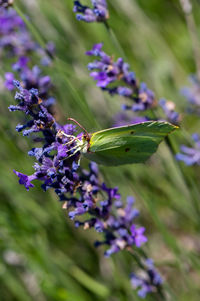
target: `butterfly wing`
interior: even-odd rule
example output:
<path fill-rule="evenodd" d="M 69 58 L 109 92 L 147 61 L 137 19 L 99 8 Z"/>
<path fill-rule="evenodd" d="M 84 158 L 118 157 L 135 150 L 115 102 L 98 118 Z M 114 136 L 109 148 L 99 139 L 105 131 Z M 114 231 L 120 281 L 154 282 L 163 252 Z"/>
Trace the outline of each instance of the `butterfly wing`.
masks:
<path fill-rule="evenodd" d="M 88 152 L 84 154 L 87 158 L 100 164 L 107 165 L 118 165 L 136 163 L 143 163 L 156 151 L 159 144 L 167 135 L 177 128 L 177 127 L 167 122 L 159 121 L 150 121 L 127 126 L 112 128 L 96 132 L 91 135 L 90 146 Z"/>

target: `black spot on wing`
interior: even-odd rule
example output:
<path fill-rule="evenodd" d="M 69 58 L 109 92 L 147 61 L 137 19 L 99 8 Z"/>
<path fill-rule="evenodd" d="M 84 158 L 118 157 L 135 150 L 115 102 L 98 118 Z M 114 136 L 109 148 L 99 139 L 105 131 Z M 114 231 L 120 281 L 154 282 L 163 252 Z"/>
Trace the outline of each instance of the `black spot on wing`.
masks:
<path fill-rule="evenodd" d="M 130 151 L 130 148 L 126 148 L 125 151 L 126 152 Z"/>
<path fill-rule="evenodd" d="M 133 135 L 134 133 L 134 131 L 131 131 L 130 134 Z"/>

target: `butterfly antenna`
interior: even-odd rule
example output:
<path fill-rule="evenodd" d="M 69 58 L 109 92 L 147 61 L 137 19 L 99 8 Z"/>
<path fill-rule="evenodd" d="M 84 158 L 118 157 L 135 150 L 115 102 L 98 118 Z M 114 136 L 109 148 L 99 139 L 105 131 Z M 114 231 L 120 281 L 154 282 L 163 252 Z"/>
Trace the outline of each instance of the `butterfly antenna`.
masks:
<path fill-rule="evenodd" d="M 71 117 L 67 118 L 67 120 L 69 120 L 75 123 L 81 128 L 82 128 L 88 138 L 89 138 L 89 134 L 85 128 L 77 121 L 73 118 L 69 118 Z"/>

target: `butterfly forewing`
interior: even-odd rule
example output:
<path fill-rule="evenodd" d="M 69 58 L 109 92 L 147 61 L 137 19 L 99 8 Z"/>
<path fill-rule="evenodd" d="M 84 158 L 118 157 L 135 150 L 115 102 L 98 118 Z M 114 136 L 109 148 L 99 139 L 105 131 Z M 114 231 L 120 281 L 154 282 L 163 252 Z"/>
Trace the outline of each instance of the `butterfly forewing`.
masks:
<path fill-rule="evenodd" d="M 156 151 L 159 144 L 165 137 L 168 134 L 177 128 L 177 127 L 167 122 L 157 121 L 148 121 L 150 122 L 145 122 L 128 126 L 119 127 L 107 129 L 102 131 L 96 132 L 91 135 L 89 151 L 85 155 L 87 158 L 101 164 L 108 165 L 118 165 L 132 163 L 143 163 Z"/>

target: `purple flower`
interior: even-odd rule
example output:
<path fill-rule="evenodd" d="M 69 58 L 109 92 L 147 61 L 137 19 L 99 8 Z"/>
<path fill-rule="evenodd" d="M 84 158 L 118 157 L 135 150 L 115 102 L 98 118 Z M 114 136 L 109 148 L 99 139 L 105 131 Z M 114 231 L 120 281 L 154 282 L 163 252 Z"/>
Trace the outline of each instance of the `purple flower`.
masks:
<path fill-rule="evenodd" d="M 82 21 L 89 22 L 87 23 L 96 22 L 104 22 L 108 19 L 109 15 L 108 11 L 107 6 L 106 0 L 91 0 L 92 4 L 92 7 L 85 6 L 80 3 L 80 1 L 74 1 L 74 6 L 73 10 L 76 14 L 76 16 L 77 20 Z"/>
<path fill-rule="evenodd" d="M 7 35 L 10 33 L 14 33 L 17 28 L 20 28 L 22 31 L 24 28 L 24 23 L 22 19 L 17 15 L 14 9 L 4 10 L 6 9 L 0 8 L 0 36 Z"/>
<path fill-rule="evenodd" d="M 5 83 L 4 83 L 6 88 L 11 91 L 12 90 L 15 88 L 13 83 L 14 79 L 14 74 L 10 72 L 6 72 L 8 73 L 5 73 Z"/>
<path fill-rule="evenodd" d="M 155 268 L 154 265 L 154 261 L 151 259 L 149 258 L 145 260 L 145 265 L 147 269 L 149 276 L 151 280 L 151 284 L 152 283 L 154 284 L 152 285 L 159 286 L 163 283 L 163 279 L 162 278 L 158 272 Z"/>
<path fill-rule="evenodd" d="M 29 58 L 25 56 L 21 56 L 21 58 L 20 56 L 18 60 L 15 64 L 14 63 L 12 67 L 14 71 L 19 71 L 17 72 L 24 70 L 22 69 L 27 69 L 28 67 Z"/>
<path fill-rule="evenodd" d="M 195 76 L 192 76 L 190 77 L 191 87 L 184 87 L 181 91 L 182 95 L 184 95 L 186 99 L 187 99 L 189 103 L 197 107 L 199 107 L 200 105 L 200 84 L 198 80 Z"/>
<path fill-rule="evenodd" d="M 29 190 L 29 188 L 34 187 L 34 185 L 30 182 L 36 178 L 34 175 L 30 176 L 28 176 L 19 172 L 18 172 L 14 170 L 13 171 L 19 178 L 19 184 L 24 185 L 27 190 Z"/>
<path fill-rule="evenodd" d="M 99 44 L 95 44 L 92 49 L 92 50 L 86 52 L 86 55 L 91 56 L 99 56 L 101 55 L 101 51 L 103 46 L 103 43 L 97 43 Z M 88 67 L 89 69 L 89 65 L 90 65 L 89 63 Z M 91 69 L 93 69 L 92 67 Z"/>
<path fill-rule="evenodd" d="M 29 34 L 26 29 L 25 25 L 22 19 L 17 14 L 14 9 L 9 9 L 7 10 L 1 7 L 0 8 L 0 49 L 7 49 L 5 57 L 22 56 L 26 55 L 29 51 L 34 50 L 37 48 L 36 43 L 34 43 L 31 39 Z"/>
<path fill-rule="evenodd" d="M 125 110 L 139 111 L 143 111 L 153 107 L 155 101 L 155 97 L 153 92 L 149 89 L 145 83 L 138 84 L 134 72 L 129 70 L 129 65 L 120 58 L 115 62 L 113 61 L 113 57 L 109 56 L 104 52 L 102 50 L 102 44 L 97 44 L 93 46 L 92 50 L 86 52 L 86 55 L 90 56 L 94 56 L 98 59 L 88 64 L 88 68 L 91 72 L 90 75 L 93 79 L 97 81 L 97 86 L 101 88 L 102 90 L 107 92 L 112 95 L 116 95 L 116 94 L 131 100 L 132 104 L 130 105 L 124 105 L 123 108 Z"/>
<path fill-rule="evenodd" d="M 152 259 L 146 259 L 143 264 L 143 269 L 140 274 L 140 270 L 136 275 L 136 273 L 132 273 L 130 277 L 131 279 L 131 284 L 133 288 L 134 289 L 138 289 L 137 293 L 139 297 L 144 299 L 148 293 L 152 293 L 157 291 L 163 283 L 163 279 L 162 278 L 154 266 L 154 263 Z M 146 270 L 146 273 L 143 272 Z"/>
<path fill-rule="evenodd" d="M 151 287 L 148 283 L 149 282 L 147 282 L 138 276 L 133 273 L 131 275 L 131 284 L 133 288 L 134 289 L 135 289 L 139 288 L 138 293 L 137 291 L 139 297 L 144 299 L 148 293 L 152 292 L 152 288 Z"/>
<path fill-rule="evenodd" d="M 138 217 L 139 213 L 137 209 L 133 207 L 134 203 L 133 197 L 128 197 L 124 207 L 117 189 L 108 189 L 104 184 L 103 188 L 107 192 L 109 197 L 107 201 L 101 202 L 101 204 L 104 208 L 103 209 L 104 216 L 107 218 L 104 221 L 104 227 L 100 230 L 105 233 L 105 238 L 106 238 L 104 242 L 98 242 L 99 245 L 105 244 L 109 246 L 105 253 L 105 256 L 108 257 L 112 254 L 118 252 L 131 246 L 135 246 L 140 247 L 141 244 L 146 242 L 147 240 L 143 233 L 145 229 L 143 228 L 138 228 L 134 223 L 133 225 L 134 219 Z M 111 206 L 114 200 L 115 210 Z M 135 230 L 133 234 L 133 226 Z"/>
<path fill-rule="evenodd" d="M 26 89 L 30 89 L 34 87 L 34 88 L 39 90 L 39 97 L 43 99 L 43 103 L 46 107 L 47 105 L 44 103 L 48 102 L 49 99 L 53 97 L 49 96 L 49 92 L 52 87 L 51 78 L 48 76 L 43 76 L 42 77 L 40 68 L 38 66 L 34 66 L 32 69 L 26 68 L 26 65 L 23 65 L 25 66 L 21 69 L 20 76 L 23 83 L 23 85 Z"/>
<path fill-rule="evenodd" d="M 0 8 L 1 6 L 5 8 L 6 8 L 12 5 L 14 1 L 15 0 L 0 0 Z"/>
<path fill-rule="evenodd" d="M 30 36 L 22 19 L 16 13 L 14 9 L 7 10 L 3 8 L 0 8 L 0 50 L 3 49 L 2 54 L 6 53 L 5 54 L 5 59 L 10 56 L 11 56 L 15 59 L 15 63 L 12 65 L 13 73 L 9 72 L 5 73 L 5 87 L 9 90 L 15 89 L 13 83 L 14 78 L 19 77 L 22 84 L 24 88 L 28 90 L 32 88 L 38 89 L 40 91 L 39 97 L 43 99 L 43 105 L 52 111 L 52 105 L 54 104 L 55 100 L 49 93 L 52 87 L 51 78 L 47 75 L 43 75 L 39 67 L 38 66 L 34 66 L 30 69 L 31 62 L 28 56 L 32 50 L 38 54 L 42 59 L 47 61 L 47 52 L 48 54 L 48 60 L 53 57 L 55 49 L 53 43 L 49 42 L 46 46 L 45 50 L 39 47 L 36 43 L 32 41 Z"/>
<path fill-rule="evenodd" d="M 143 227 L 139 228 L 135 228 L 137 227 L 133 224 L 130 229 L 131 233 L 131 235 L 134 239 L 135 244 L 138 248 L 139 247 L 144 243 L 147 242 L 147 238 L 142 234 L 145 232 L 145 228 Z"/>
<path fill-rule="evenodd" d="M 192 76 L 189 78 L 191 83 L 190 87 L 186 87 L 182 88 L 181 93 L 186 99 L 188 101 L 188 105 L 186 109 L 186 112 L 190 114 L 193 114 L 200 115 L 200 81 L 195 77 L 197 76 Z"/>
<path fill-rule="evenodd" d="M 197 164 L 198 165 L 200 165 L 200 138 L 198 134 L 193 134 L 192 137 L 193 143 L 193 147 L 189 147 L 184 145 L 181 146 L 180 149 L 182 153 L 180 153 L 176 154 L 176 159 L 180 161 L 182 161 L 187 165 L 189 166 Z"/>
<path fill-rule="evenodd" d="M 168 121 L 172 122 L 174 124 L 179 124 L 180 122 L 180 118 L 181 120 L 180 114 L 175 111 L 175 106 L 174 102 L 170 101 L 166 101 L 165 99 L 161 99 L 159 102 L 159 104 L 163 110 Z"/>

